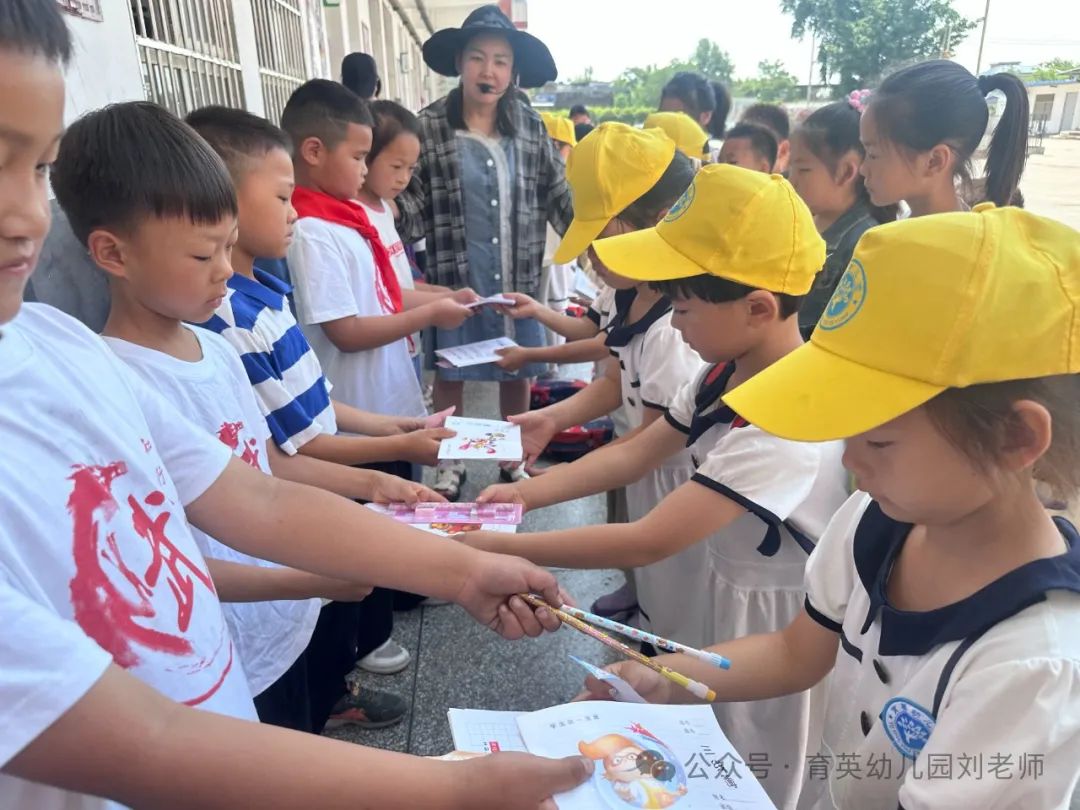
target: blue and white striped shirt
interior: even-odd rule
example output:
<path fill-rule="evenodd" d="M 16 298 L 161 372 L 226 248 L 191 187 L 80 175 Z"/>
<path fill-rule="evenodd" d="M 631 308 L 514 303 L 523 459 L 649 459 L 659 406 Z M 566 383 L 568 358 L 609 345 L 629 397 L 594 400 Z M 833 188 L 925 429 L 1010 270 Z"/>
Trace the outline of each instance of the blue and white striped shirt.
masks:
<path fill-rule="evenodd" d="M 224 337 L 239 353 L 274 441 L 284 452 L 293 455 L 306 443 L 322 433 L 335 434 L 337 430 L 335 415 L 329 398 L 330 384 L 325 378 L 318 360 L 289 308 L 286 296 L 292 290 L 289 285 L 275 276 L 255 268 L 256 281 L 240 275 L 233 275 L 228 282 L 227 296 L 212 318 L 202 325 Z"/>

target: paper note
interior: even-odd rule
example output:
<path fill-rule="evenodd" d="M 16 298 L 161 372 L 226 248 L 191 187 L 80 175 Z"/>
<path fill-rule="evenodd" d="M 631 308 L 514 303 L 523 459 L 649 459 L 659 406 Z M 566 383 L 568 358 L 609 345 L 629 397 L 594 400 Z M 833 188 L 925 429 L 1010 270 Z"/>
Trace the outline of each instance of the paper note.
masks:
<path fill-rule="evenodd" d="M 556 758 L 581 754 L 597 761 L 592 779 L 575 789 L 555 797 L 559 810 L 578 810 L 673 807 L 677 810 L 714 810 L 728 805 L 743 810 L 776 810 L 740 755 L 726 738 L 709 706 L 674 706 L 593 701 L 569 704 L 518 716 L 517 725 L 529 753 Z"/>
<path fill-rule="evenodd" d="M 432 502 L 419 502 L 414 504 L 395 503 L 387 504 L 367 504 L 368 508 L 386 515 L 400 522 L 414 524 L 467 524 L 506 525 L 515 526 L 521 523 L 523 516 L 523 508 L 521 504 L 509 503 L 495 503 L 479 504 L 474 502 L 454 503 Z"/>
<path fill-rule="evenodd" d="M 494 753 L 502 751 L 526 751 L 516 720 L 523 713 L 514 711 L 464 710 L 451 708 L 447 713 L 455 749 L 462 752 L 483 753 Z"/>
<path fill-rule="evenodd" d="M 495 362 L 501 358 L 495 350 L 515 347 L 519 345 L 507 337 L 496 338 L 444 349 L 438 349 L 434 352 L 439 358 L 444 367 L 465 367 Z"/>
<path fill-rule="evenodd" d="M 520 427 L 507 422 L 451 416 L 446 419 L 445 427 L 456 432 L 455 437 L 442 440 L 438 455 L 438 459 L 493 460 L 520 461 L 523 457 Z"/>
<path fill-rule="evenodd" d="M 613 673 L 598 667 L 571 654 L 569 658 L 581 666 L 592 675 L 612 688 L 612 695 L 615 700 L 621 702 L 642 704 L 648 702 L 627 682 Z"/>
<path fill-rule="evenodd" d="M 482 298 L 465 305 L 469 308 L 475 308 L 488 305 L 515 306 L 515 300 L 500 294 L 496 294 L 485 298 Z"/>

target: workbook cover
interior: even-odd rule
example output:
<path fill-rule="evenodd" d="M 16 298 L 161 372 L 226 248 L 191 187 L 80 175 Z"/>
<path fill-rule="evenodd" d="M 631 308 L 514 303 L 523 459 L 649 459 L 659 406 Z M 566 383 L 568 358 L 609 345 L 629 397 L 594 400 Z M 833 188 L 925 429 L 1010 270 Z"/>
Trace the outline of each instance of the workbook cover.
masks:
<path fill-rule="evenodd" d="M 559 810 L 627 810 L 631 808 L 672 808 L 686 810 L 776 810 L 740 754 L 731 745 L 718 724 L 712 709 L 706 705 L 680 706 L 593 701 L 567 704 L 529 713 L 451 710 L 449 718 L 456 749 L 480 754 L 514 750 L 555 758 L 581 754 L 596 762 L 593 778 L 573 791 L 555 797 Z"/>

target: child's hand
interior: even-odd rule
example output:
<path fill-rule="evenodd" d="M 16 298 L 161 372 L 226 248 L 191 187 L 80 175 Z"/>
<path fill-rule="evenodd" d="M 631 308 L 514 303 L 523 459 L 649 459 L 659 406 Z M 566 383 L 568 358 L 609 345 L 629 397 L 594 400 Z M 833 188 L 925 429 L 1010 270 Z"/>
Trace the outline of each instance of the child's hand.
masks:
<path fill-rule="evenodd" d="M 480 297 L 472 288 L 466 287 L 454 291 L 447 297 L 454 301 L 464 305 L 470 304 L 480 299 Z"/>
<path fill-rule="evenodd" d="M 479 494 L 476 499 L 476 503 L 518 503 L 523 506 L 523 510 L 528 511 L 528 506 L 517 485 L 518 484 L 496 484 L 490 485 Z"/>
<path fill-rule="evenodd" d="M 421 484 L 409 481 L 390 474 L 376 472 L 376 478 L 367 500 L 378 503 L 394 503 L 399 502 L 409 504 L 420 502 L 446 502 L 446 498 Z"/>
<path fill-rule="evenodd" d="M 542 409 L 509 416 L 507 420 L 512 423 L 521 427 L 521 435 L 526 471 L 529 472 L 552 439 L 558 431 L 556 424 Z"/>
<path fill-rule="evenodd" d="M 397 435 L 408 434 L 425 428 L 426 423 L 424 418 L 408 417 L 385 417 L 387 421 L 387 431 L 384 435 Z"/>
<path fill-rule="evenodd" d="M 535 317 L 541 305 L 529 295 L 515 292 L 504 293 L 506 298 L 514 299 L 514 306 L 502 306 L 498 308 L 504 313 L 515 319 Z"/>
<path fill-rule="evenodd" d="M 479 810 L 557 810 L 552 796 L 571 790 L 589 779 L 595 768 L 594 762 L 578 755 L 561 759 L 548 759 L 522 753 L 508 752 L 479 757 L 454 764 L 461 776 L 456 781 L 463 793 L 461 806 Z"/>
<path fill-rule="evenodd" d="M 443 329 L 455 329 L 473 314 L 473 310 L 448 297 L 431 302 L 425 305 L 428 309 L 429 321 L 430 325 Z"/>
<path fill-rule="evenodd" d="M 494 352 L 500 356 L 500 360 L 495 361 L 495 365 L 507 371 L 512 372 L 519 370 L 529 362 L 527 349 L 524 347 L 517 346 L 498 349 Z"/>
<path fill-rule="evenodd" d="M 605 668 L 625 681 L 649 703 L 663 704 L 672 702 L 672 690 L 675 685 L 658 673 L 634 661 L 621 661 Z M 588 675 L 585 682 L 585 690 L 573 699 L 576 701 L 585 700 L 613 700 L 611 686 L 593 676 Z"/>
<path fill-rule="evenodd" d="M 339 602 L 360 602 L 373 592 L 373 586 L 325 577 L 317 577 L 313 591 L 313 596 Z"/>
<path fill-rule="evenodd" d="M 551 573 L 523 559 L 506 555 L 476 552 L 474 560 L 469 566 L 469 574 L 453 601 L 461 606 L 478 621 L 507 639 L 514 640 L 526 635 L 537 637 L 545 630 L 555 631 L 561 623 L 552 612 L 545 608 L 534 609 L 516 594 L 535 592 L 553 606 L 561 606 L 561 592 L 557 581 Z"/>
<path fill-rule="evenodd" d="M 442 439 L 451 438 L 457 435 L 455 431 L 440 427 L 427 429 L 416 430 L 400 437 L 398 441 L 400 445 L 400 459 L 406 461 L 429 466 L 437 464 L 440 444 Z"/>

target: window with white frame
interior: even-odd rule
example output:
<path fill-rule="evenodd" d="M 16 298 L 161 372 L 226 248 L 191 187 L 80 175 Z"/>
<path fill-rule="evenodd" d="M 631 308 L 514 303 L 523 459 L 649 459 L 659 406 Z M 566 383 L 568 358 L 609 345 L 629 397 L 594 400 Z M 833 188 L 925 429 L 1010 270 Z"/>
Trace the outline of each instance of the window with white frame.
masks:
<path fill-rule="evenodd" d="M 260 76 L 266 118 L 275 123 L 279 122 L 284 106 L 292 92 L 305 81 L 307 74 L 305 62 L 301 0 L 252 0 Z"/>
<path fill-rule="evenodd" d="M 209 103 L 244 108 L 245 102 L 231 0 L 130 0 L 143 81 L 147 98 L 182 116 Z"/>

